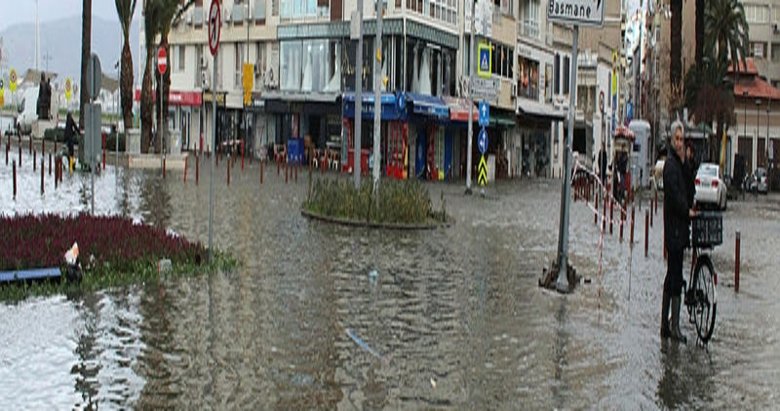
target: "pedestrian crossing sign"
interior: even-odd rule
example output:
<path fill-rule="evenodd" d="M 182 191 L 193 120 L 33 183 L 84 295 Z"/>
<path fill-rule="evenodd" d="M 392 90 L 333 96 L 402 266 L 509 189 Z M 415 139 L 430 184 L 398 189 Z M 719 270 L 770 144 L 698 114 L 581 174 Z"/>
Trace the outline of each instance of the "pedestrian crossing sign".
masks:
<path fill-rule="evenodd" d="M 478 56 L 477 72 L 478 76 L 485 78 L 492 78 L 492 49 L 490 45 L 486 43 L 480 43 L 478 46 Z"/>

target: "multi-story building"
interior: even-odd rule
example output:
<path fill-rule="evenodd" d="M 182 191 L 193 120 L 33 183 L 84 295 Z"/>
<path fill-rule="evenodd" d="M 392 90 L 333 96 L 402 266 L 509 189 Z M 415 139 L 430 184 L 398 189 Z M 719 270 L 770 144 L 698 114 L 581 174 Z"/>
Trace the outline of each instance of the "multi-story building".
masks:
<path fill-rule="evenodd" d="M 780 88 L 780 0 L 742 0 L 749 29 L 749 55 L 754 58 L 756 68 L 773 87 Z"/>
<path fill-rule="evenodd" d="M 319 160 L 325 155 L 339 168 L 350 168 L 355 122 L 355 76 L 357 41 L 350 38 L 351 12 L 357 8 L 357 0 L 223 0 L 221 42 L 215 62 L 206 45 L 208 1 L 196 1 L 169 33 L 171 81 L 169 126 L 181 130 L 183 148 L 212 150 L 211 103 L 217 101 L 218 145 L 242 138 L 256 155 L 283 154 L 289 141 L 300 139 Z M 470 75 L 469 60 L 471 2 L 467 0 L 387 0 L 383 19 L 382 100 L 382 166 L 386 173 L 397 177 L 416 176 L 437 179 L 466 176 L 468 106 L 465 79 Z M 482 0 L 492 5 L 492 31 L 486 36 L 476 34 L 475 42 L 488 44 L 492 50 L 492 73 L 500 82 L 497 99 L 491 102 L 488 154 L 495 157 L 495 176 L 550 175 L 560 169 L 565 101 L 568 94 L 569 49 L 560 46 L 540 0 Z M 580 74 L 581 102 L 577 123 L 590 129 L 598 90 L 608 90 L 609 68 L 604 73 L 594 67 L 608 63 L 613 47 L 596 35 L 594 42 L 581 42 Z M 373 140 L 373 69 L 376 17 L 372 0 L 364 3 L 362 148 L 368 152 Z M 243 104 L 243 66 L 251 63 L 254 73 L 251 104 Z M 593 142 L 582 142 L 579 133 L 575 147 L 593 146 Z M 216 63 L 216 80 L 210 76 Z M 471 149 L 478 155 L 475 138 Z"/>

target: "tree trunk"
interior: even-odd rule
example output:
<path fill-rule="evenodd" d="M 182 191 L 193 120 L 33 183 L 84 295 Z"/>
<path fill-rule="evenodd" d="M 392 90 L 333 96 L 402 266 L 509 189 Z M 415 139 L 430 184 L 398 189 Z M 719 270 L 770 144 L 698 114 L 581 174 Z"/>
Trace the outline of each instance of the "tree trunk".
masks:
<path fill-rule="evenodd" d="M 695 61 L 697 66 L 702 65 L 703 56 L 703 52 L 705 24 L 705 0 L 696 0 L 695 23 Z"/>
<path fill-rule="evenodd" d="M 670 29 L 671 31 L 671 52 L 670 75 L 670 79 L 672 88 L 681 86 L 682 74 L 681 48 L 682 46 L 681 32 L 682 26 L 682 0 L 671 0 L 672 14 Z"/>
<path fill-rule="evenodd" d="M 125 37 L 121 60 L 121 77 L 120 84 L 121 104 L 123 119 L 125 130 L 128 130 L 133 127 L 132 109 L 134 92 L 133 87 L 133 69 L 132 54 L 130 50 L 129 39 Z"/>
<path fill-rule="evenodd" d="M 153 57 L 151 51 L 147 46 L 147 52 L 146 61 L 142 83 L 141 108 L 141 124 L 142 128 L 141 143 L 141 150 L 144 154 L 149 152 L 149 146 L 151 139 L 152 122 L 154 109 L 152 97 L 152 64 Z"/>
<path fill-rule="evenodd" d="M 89 99 L 87 83 L 87 68 L 91 53 L 91 18 L 92 0 L 83 0 L 82 19 L 82 43 L 81 66 L 80 98 L 79 109 L 79 126 L 83 131 L 85 118 L 84 114 L 85 112 L 84 108 Z"/>

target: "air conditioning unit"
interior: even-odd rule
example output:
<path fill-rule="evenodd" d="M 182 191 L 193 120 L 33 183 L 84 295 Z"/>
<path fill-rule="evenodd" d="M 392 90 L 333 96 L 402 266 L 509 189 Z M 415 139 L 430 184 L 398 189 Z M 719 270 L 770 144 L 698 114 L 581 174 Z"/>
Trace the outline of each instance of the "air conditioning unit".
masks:
<path fill-rule="evenodd" d="M 516 98 L 518 95 L 518 87 L 517 83 L 512 83 L 511 97 Z"/>
<path fill-rule="evenodd" d="M 208 61 L 206 57 L 205 56 L 201 56 L 200 59 L 200 67 L 203 69 L 207 69 L 208 67 Z"/>
<path fill-rule="evenodd" d="M 780 33 L 780 23 L 773 23 L 772 25 L 773 29 L 773 33 L 777 34 Z"/>
<path fill-rule="evenodd" d="M 204 89 L 208 89 L 210 84 L 209 82 L 209 78 L 206 72 L 204 71 L 202 72 L 201 73 L 201 87 Z"/>

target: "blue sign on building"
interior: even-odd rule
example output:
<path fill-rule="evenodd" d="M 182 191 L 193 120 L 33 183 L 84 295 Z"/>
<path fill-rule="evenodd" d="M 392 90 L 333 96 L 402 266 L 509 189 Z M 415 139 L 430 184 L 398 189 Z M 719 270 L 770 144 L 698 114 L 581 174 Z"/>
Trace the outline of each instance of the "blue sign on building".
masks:
<path fill-rule="evenodd" d="M 479 119 L 478 121 L 480 126 L 484 127 L 489 125 L 489 105 L 487 101 L 483 100 L 479 102 Z"/>

